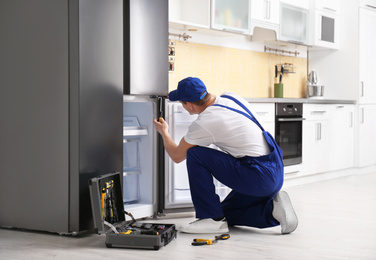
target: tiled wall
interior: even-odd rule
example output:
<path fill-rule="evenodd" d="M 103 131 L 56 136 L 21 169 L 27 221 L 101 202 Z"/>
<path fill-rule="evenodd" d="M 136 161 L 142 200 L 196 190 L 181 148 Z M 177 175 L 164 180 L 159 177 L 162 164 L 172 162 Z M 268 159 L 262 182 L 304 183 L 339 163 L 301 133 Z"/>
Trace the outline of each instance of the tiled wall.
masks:
<path fill-rule="evenodd" d="M 175 52 L 175 70 L 169 72 L 169 90 L 176 89 L 177 83 L 182 79 L 189 76 L 198 77 L 203 80 L 207 87 L 209 92 L 218 95 L 226 91 L 234 92 L 244 97 L 274 97 L 274 92 L 273 87 L 277 80 L 274 76 L 275 64 L 286 63 L 293 63 L 296 72 L 293 74 L 285 74 L 282 81 L 284 84 L 284 97 L 289 98 L 301 98 L 306 97 L 307 59 L 289 56 L 284 56 L 266 52 L 265 53 L 252 51 L 221 47 L 201 44 L 176 41 Z"/>

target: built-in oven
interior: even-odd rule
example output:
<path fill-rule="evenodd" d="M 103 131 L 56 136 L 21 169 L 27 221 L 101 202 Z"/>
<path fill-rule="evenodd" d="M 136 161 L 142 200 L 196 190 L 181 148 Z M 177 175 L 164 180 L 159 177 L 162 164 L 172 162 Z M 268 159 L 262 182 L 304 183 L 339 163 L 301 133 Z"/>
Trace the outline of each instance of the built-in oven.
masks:
<path fill-rule="evenodd" d="M 277 143 L 283 151 L 283 161 L 285 166 L 300 164 L 302 161 L 302 139 L 303 113 L 303 107 L 302 103 L 276 103 L 275 133 L 275 139 Z"/>

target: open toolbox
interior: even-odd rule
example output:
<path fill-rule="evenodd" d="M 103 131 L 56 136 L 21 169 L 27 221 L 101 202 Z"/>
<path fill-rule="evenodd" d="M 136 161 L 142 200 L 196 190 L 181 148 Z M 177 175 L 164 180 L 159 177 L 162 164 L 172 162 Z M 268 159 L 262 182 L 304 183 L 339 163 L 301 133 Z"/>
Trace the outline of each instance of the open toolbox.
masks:
<path fill-rule="evenodd" d="M 105 233 L 106 239 L 105 243 L 107 247 L 116 247 L 142 249 L 152 249 L 157 250 L 171 242 L 178 235 L 174 224 L 141 223 L 136 221 L 130 213 L 124 210 L 122 194 L 121 176 L 120 173 L 110 173 L 89 180 L 89 187 L 95 231 L 99 234 Z M 126 221 L 125 214 L 131 217 L 132 221 Z"/>

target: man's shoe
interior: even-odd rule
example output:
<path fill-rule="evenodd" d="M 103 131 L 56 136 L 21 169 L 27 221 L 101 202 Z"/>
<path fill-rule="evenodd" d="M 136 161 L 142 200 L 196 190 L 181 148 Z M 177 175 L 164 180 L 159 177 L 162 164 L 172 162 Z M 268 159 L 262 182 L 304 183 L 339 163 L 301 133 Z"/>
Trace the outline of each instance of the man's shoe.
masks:
<path fill-rule="evenodd" d="M 210 218 L 206 218 L 208 219 L 199 219 L 195 221 L 188 224 L 184 225 L 179 228 L 180 231 L 186 233 L 225 233 L 229 232 L 228 225 L 226 219 L 220 220 L 221 221 L 216 221 Z"/>
<path fill-rule="evenodd" d="M 291 203 L 289 196 L 285 191 L 280 191 L 273 199 L 273 209 L 272 214 L 275 219 L 280 222 L 281 228 L 281 233 L 284 234 L 288 234 L 292 232 L 297 228 L 298 224 L 298 219 L 296 214 Z"/>

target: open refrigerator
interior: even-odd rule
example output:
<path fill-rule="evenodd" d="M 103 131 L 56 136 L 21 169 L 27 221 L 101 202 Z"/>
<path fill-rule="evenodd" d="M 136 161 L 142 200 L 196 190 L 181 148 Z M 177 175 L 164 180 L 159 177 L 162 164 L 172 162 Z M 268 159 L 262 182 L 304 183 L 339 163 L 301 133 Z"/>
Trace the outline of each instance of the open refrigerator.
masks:
<path fill-rule="evenodd" d="M 179 143 L 181 139 L 186 133 L 190 124 L 197 118 L 197 115 L 190 115 L 182 106 L 179 102 L 171 102 L 168 100 L 151 96 L 124 95 L 124 100 L 123 133 L 123 197 L 125 210 L 130 211 L 136 218 L 140 218 L 153 216 L 155 217 L 162 213 L 181 211 L 191 211 L 193 208 L 190 192 L 187 169 L 185 161 L 177 164 L 172 161 L 164 150 L 162 141 L 159 135 L 154 128 L 153 119 L 163 116 L 169 125 L 169 131 L 175 143 Z M 213 178 L 216 187 L 216 192 L 223 200 L 231 190 Z"/>

